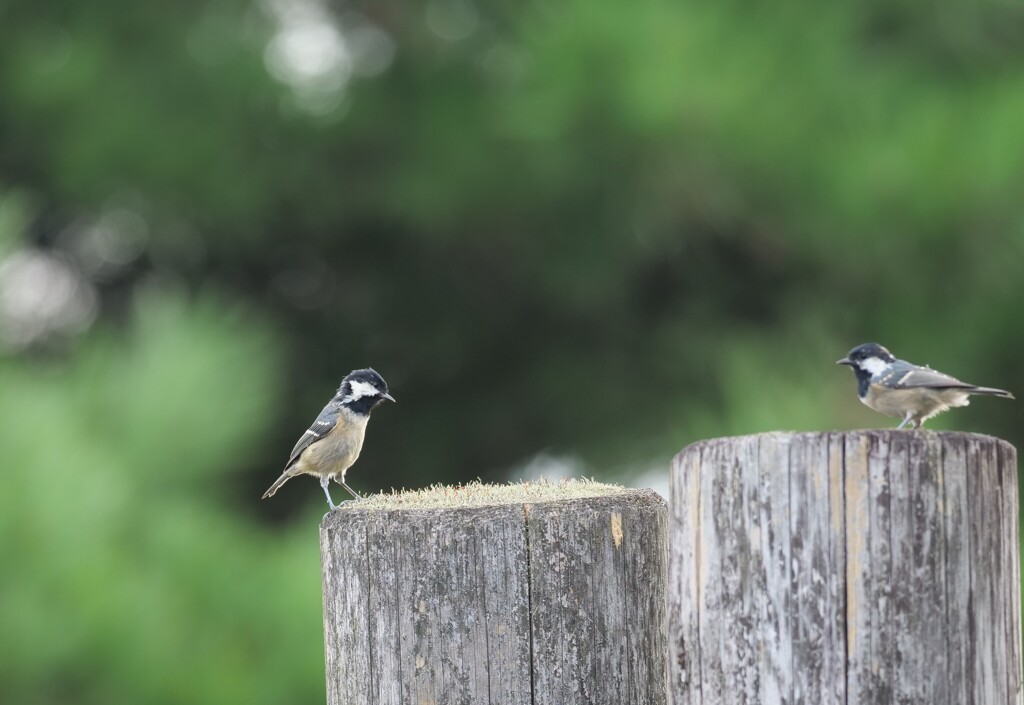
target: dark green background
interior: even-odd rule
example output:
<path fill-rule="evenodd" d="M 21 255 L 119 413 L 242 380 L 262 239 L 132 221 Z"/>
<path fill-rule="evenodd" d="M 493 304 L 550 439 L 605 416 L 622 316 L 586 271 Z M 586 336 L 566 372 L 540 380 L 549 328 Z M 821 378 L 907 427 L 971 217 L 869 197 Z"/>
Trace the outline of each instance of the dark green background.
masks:
<path fill-rule="evenodd" d="M 317 522 L 326 506 L 313 480 L 293 480 L 270 502 L 259 501 L 293 444 L 349 370 L 370 364 L 386 377 L 400 403 L 378 410 L 350 482 L 360 491 L 517 476 L 539 456 L 599 478 L 631 483 L 698 438 L 780 429 L 823 430 L 892 425 L 858 404 L 851 373 L 832 364 L 855 344 L 876 339 L 903 357 L 973 381 L 1024 393 L 1024 10 L 1010 2 L 751 2 L 649 1 L 356 3 L 266 2 L 0 2 L 0 635 L 0 701 L 14 703 L 294 703 L 323 701 Z M 1022 439 L 1022 404 L 981 399 L 928 425 Z"/>

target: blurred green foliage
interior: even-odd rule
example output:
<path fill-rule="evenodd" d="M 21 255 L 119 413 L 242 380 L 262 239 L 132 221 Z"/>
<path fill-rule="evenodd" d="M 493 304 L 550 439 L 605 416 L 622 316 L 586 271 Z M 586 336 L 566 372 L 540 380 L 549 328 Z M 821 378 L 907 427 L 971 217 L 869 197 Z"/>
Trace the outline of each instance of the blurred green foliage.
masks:
<path fill-rule="evenodd" d="M 308 526 L 271 530 L 244 522 L 224 510 L 224 469 L 273 415 L 274 384 L 250 384 L 250 379 L 273 380 L 278 353 L 268 334 L 221 303 L 200 301 L 188 306 L 166 292 L 140 292 L 131 324 L 118 334 L 98 330 L 67 364 L 11 361 L 0 370 L 0 418 L 5 419 L 0 463 L 7 471 L 0 503 L 0 622 L 4 636 L 0 662 L 0 701 L 14 703 L 114 702 L 195 703 L 316 701 L 322 697 L 318 552 Z"/>
<path fill-rule="evenodd" d="M 310 0 L 150 5 L 123 1 L 0 4 L 0 340 L 0 462 L 7 476 L 0 498 L 0 699 L 4 702 L 295 702 L 323 697 L 315 520 L 324 502 L 313 482 L 295 481 L 268 503 L 257 503 L 296 439 L 348 370 L 371 364 L 387 378 L 400 404 L 378 411 L 351 482 L 362 490 L 504 476 L 539 453 L 576 457 L 605 479 L 665 463 L 681 446 L 702 437 L 777 429 L 848 428 L 889 424 L 857 403 L 850 373 L 831 364 L 855 344 L 877 339 L 899 356 L 1021 393 L 1024 257 L 1024 9 L 1000 0 L 921 7 L 914 3 L 586 2 L 475 5 L 469 0 L 323 4 Z M 982 400 L 929 424 L 1022 439 L 1020 404 Z"/>

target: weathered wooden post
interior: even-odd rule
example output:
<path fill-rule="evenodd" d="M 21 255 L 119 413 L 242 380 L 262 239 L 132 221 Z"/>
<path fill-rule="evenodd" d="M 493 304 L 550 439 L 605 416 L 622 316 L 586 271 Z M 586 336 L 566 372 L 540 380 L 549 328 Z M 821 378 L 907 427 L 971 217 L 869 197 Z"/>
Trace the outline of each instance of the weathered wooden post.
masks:
<path fill-rule="evenodd" d="M 982 435 L 939 432 L 869 431 L 849 433 L 766 434 L 698 442 L 676 455 L 672 472 L 670 535 L 670 692 L 674 705 L 716 705 L 726 703 L 1001 705 L 1021 703 L 1021 629 L 1016 451 L 1009 443 Z"/>
<path fill-rule="evenodd" d="M 667 652 L 665 584 L 667 507 L 655 493 L 585 482 L 432 489 L 348 503 L 324 517 L 321 530 L 328 705 L 638 705 L 667 704 Z"/>

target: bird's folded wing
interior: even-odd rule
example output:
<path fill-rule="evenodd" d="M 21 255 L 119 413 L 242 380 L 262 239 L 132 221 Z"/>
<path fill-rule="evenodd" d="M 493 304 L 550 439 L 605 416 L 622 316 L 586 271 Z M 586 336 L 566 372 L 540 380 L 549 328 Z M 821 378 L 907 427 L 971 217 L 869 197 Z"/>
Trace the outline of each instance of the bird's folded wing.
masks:
<path fill-rule="evenodd" d="M 908 365 L 902 369 L 894 365 L 889 382 L 898 388 L 974 388 L 975 385 L 963 382 L 955 378 L 935 370 Z"/>
<path fill-rule="evenodd" d="M 337 423 L 341 407 L 339 403 L 331 401 L 321 412 L 316 419 L 300 438 L 292 450 L 288 461 L 286 465 L 286 469 L 297 462 L 303 451 L 311 445 L 326 436 Z"/>

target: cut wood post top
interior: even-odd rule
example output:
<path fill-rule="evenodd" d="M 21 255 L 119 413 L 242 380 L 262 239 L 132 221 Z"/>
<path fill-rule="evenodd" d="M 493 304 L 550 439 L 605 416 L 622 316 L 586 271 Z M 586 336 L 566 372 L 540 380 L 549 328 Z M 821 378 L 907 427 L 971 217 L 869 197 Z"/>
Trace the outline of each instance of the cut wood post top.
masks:
<path fill-rule="evenodd" d="M 921 429 L 915 430 L 891 429 L 863 429 L 844 431 L 821 431 L 809 432 L 787 431 L 775 431 L 753 434 L 712 438 L 696 441 L 683 448 L 676 456 L 681 456 L 704 448 L 725 443 L 744 442 L 756 438 L 774 442 L 786 441 L 791 442 L 814 442 L 839 436 L 848 438 L 861 438 L 869 441 L 890 441 L 897 439 L 958 444 L 994 442 L 1009 449 L 1016 448 L 1006 440 L 991 435 L 972 432 L 954 431 L 941 431 Z"/>

